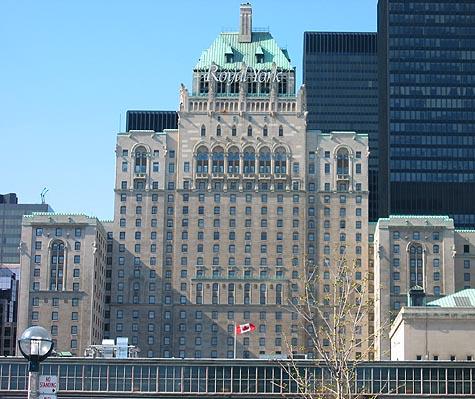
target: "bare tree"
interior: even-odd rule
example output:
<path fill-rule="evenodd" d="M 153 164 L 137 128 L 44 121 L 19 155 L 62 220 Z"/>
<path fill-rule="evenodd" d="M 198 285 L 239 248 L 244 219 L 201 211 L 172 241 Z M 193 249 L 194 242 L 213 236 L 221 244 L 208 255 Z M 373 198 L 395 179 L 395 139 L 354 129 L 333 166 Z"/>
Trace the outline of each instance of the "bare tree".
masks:
<path fill-rule="evenodd" d="M 375 333 L 373 323 L 373 299 L 369 289 L 372 282 L 367 271 L 355 262 L 347 260 L 345 256 L 340 256 L 335 265 L 326 268 L 307 266 L 308 272 L 298 303 L 289 305 L 298 315 L 306 344 L 297 348 L 291 346 L 286 338 L 286 342 L 291 354 L 312 352 L 323 370 L 319 376 L 311 375 L 299 365 L 295 355 L 288 361 L 281 363 L 289 375 L 290 380 L 296 385 L 301 396 L 307 398 L 331 398 L 340 399 L 369 397 L 364 388 L 355 383 L 358 364 L 366 360 L 372 360 Z"/>

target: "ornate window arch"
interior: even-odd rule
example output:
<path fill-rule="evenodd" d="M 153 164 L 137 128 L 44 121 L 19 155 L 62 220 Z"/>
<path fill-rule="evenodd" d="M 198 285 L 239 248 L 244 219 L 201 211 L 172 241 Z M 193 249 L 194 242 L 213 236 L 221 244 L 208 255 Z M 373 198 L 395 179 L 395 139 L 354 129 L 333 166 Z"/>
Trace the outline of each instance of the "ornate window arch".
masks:
<path fill-rule="evenodd" d="M 221 126 L 219 125 L 217 125 L 216 130 L 216 136 L 220 137 L 221 135 Z"/>
<path fill-rule="evenodd" d="M 135 149 L 135 167 L 134 169 L 135 173 L 146 173 L 147 165 L 147 151 L 145 147 L 141 146 L 140 146 Z"/>
<path fill-rule="evenodd" d="M 196 156 L 196 172 L 201 174 L 208 173 L 209 161 L 209 152 L 207 147 L 205 146 L 201 146 L 197 149 Z"/>
<path fill-rule="evenodd" d="M 231 131 L 231 135 L 233 136 L 237 136 L 237 129 L 235 125 L 233 125 Z"/>
<path fill-rule="evenodd" d="M 286 174 L 287 172 L 287 153 L 285 149 L 286 148 L 280 147 L 275 150 L 275 156 L 274 173 L 281 174 Z"/>
<path fill-rule="evenodd" d="M 212 286 L 212 304 L 219 304 L 219 283 L 213 283 Z"/>
<path fill-rule="evenodd" d="M 244 283 L 244 304 L 250 304 L 251 302 L 251 285 L 250 283 L 246 283 L 245 285 Z"/>
<path fill-rule="evenodd" d="M 239 150 L 237 147 L 233 146 L 228 149 L 228 168 L 227 173 L 237 174 L 240 172 L 239 168 L 240 158 Z"/>
<path fill-rule="evenodd" d="M 63 291 L 65 287 L 64 286 L 65 260 L 65 245 L 63 241 L 59 240 L 54 240 L 51 245 L 50 267 L 49 286 L 49 290 L 54 291 Z"/>
<path fill-rule="evenodd" d="M 248 147 L 244 149 L 244 157 L 243 155 L 244 161 L 244 168 L 243 173 L 248 174 L 255 173 L 255 164 L 256 158 L 255 151 L 253 147 Z"/>
<path fill-rule="evenodd" d="M 268 136 L 268 130 L 267 125 L 264 125 L 263 130 L 263 136 L 266 137 Z"/>
<path fill-rule="evenodd" d="M 421 244 L 417 243 L 411 243 L 408 248 L 409 252 L 409 275 L 410 289 L 416 285 L 424 287 L 424 275 L 423 248 Z"/>
<path fill-rule="evenodd" d="M 259 151 L 259 173 L 271 173 L 271 152 L 269 148 L 267 147 L 262 147 Z"/>
<path fill-rule="evenodd" d="M 201 127 L 200 131 L 200 135 L 201 137 L 205 137 L 206 135 L 206 128 L 204 124 Z"/>
<path fill-rule="evenodd" d="M 224 150 L 222 147 L 218 146 L 214 148 L 213 147 L 212 156 L 212 173 L 224 173 Z"/>
<path fill-rule="evenodd" d="M 252 135 L 252 127 L 253 126 L 249 125 L 247 131 L 247 136 L 251 137 Z"/>
<path fill-rule="evenodd" d="M 349 175 L 349 150 L 345 147 L 340 147 L 337 151 L 336 155 L 337 161 L 337 175 Z"/>
<path fill-rule="evenodd" d="M 278 135 L 279 137 L 283 137 L 284 133 L 283 126 L 281 125 L 279 126 Z"/>

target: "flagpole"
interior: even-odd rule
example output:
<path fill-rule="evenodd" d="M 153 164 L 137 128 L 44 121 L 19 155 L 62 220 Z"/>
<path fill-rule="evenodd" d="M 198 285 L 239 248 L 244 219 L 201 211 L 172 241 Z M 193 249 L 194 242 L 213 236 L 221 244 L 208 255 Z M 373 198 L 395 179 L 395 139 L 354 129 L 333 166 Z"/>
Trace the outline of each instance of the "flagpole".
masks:
<path fill-rule="evenodd" d="M 237 340 L 237 332 L 236 323 L 234 323 L 234 359 L 236 359 Z"/>

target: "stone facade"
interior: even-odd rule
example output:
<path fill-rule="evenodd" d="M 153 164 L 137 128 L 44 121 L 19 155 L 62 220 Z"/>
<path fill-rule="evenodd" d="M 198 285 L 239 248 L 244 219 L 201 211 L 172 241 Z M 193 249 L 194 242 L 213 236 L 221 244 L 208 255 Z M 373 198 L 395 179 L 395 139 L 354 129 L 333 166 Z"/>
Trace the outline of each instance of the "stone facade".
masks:
<path fill-rule="evenodd" d="M 375 289 L 375 328 L 379 333 L 375 345 L 377 357 L 383 359 L 388 359 L 390 355 L 389 329 L 400 308 L 407 304 L 408 290 L 416 285 L 422 287 L 427 299 L 430 300 L 451 294 L 465 288 L 470 288 L 473 280 L 471 267 L 473 263 L 475 231 L 465 230 L 455 230 L 453 219 L 445 216 L 392 216 L 388 218 L 379 220 L 376 226 L 374 237 Z"/>
<path fill-rule="evenodd" d="M 410 307 L 403 307 L 396 318 L 390 331 L 391 347 L 391 360 L 405 361 L 412 360 L 437 360 L 442 361 L 467 360 L 472 361 L 475 355 L 475 331 L 474 327 L 475 317 L 475 307 L 464 308 Z"/>
<path fill-rule="evenodd" d="M 356 282 L 366 280 L 368 275 L 368 173 L 368 135 L 351 132 L 340 132 L 322 133 L 318 131 L 309 131 L 307 135 L 308 163 L 308 177 L 307 234 L 307 254 L 310 270 L 314 267 L 319 267 L 321 278 L 319 282 L 321 295 L 328 295 L 333 288 L 333 280 L 337 263 L 340 259 L 347 262 Z M 367 319 L 361 327 L 361 334 L 357 339 L 361 339 L 361 346 L 356 347 L 355 356 L 369 356 L 367 334 L 372 332 L 372 325 Z M 330 303 L 327 310 L 330 314 L 332 308 Z M 369 294 L 370 287 L 365 291 Z"/>
<path fill-rule="evenodd" d="M 258 328 L 254 333 L 237 337 L 237 357 L 255 357 L 289 353 L 289 346 L 305 346 L 306 340 L 298 330 L 297 314 L 287 304 L 297 301 L 306 274 L 307 252 L 313 265 L 323 261 L 323 255 L 328 255 L 320 242 L 320 206 L 329 194 L 333 216 L 332 235 L 340 236 L 340 219 L 348 222 L 348 256 L 358 257 L 364 275 L 367 262 L 367 247 L 352 244 L 367 239 L 367 136 L 353 133 L 322 134 L 318 132 L 306 133 L 305 88 L 295 92 L 295 70 L 291 68 L 286 53 L 280 50 L 269 33 L 252 33 L 252 40 L 241 40 L 239 34 L 224 33 L 203 54 L 194 70 L 191 94 L 183 85 L 180 91 L 179 122 L 177 130 L 154 131 L 132 131 L 118 134 L 116 156 L 115 219 L 110 270 L 110 330 L 105 334 L 112 338 L 123 335 L 142 349 L 142 356 L 211 357 L 234 357 L 234 329 L 236 324 L 251 322 Z M 206 80 L 207 62 L 214 66 L 217 74 L 232 67 L 242 71 L 262 65 L 282 77 L 280 81 L 254 83 L 252 79 L 224 85 L 212 79 Z M 344 148 L 346 163 L 351 162 L 351 171 L 337 176 L 337 153 Z M 318 177 L 324 174 L 325 162 L 333 163 L 329 189 Z M 341 196 L 347 197 L 348 215 L 342 218 L 338 216 Z M 354 216 L 357 206 L 361 209 L 358 217 Z M 324 160 L 328 150 L 332 160 Z"/>
<path fill-rule="evenodd" d="M 57 351 L 68 351 L 81 357 L 86 347 L 92 344 L 100 344 L 103 338 L 105 310 L 106 234 L 102 225 L 97 219 L 81 215 L 71 215 L 48 213 L 37 213 L 23 218 L 20 252 L 21 273 L 18 321 L 18 331 L 21 332 L 31 325 L 40 325 L 50 329 Z"/>
<path fill-rule="evenodd" d="M 63 304 L 75 297 L 75 289 L 52 290 L 48 288 L 49 259 L 56 228 L 70 229 L 78 222 L 78 217 L 36 216 L 32 219 L 25 218 L 23 267 L 28 274 L 22 284 L 22 291 L 29 292 L 29 299 L 22 302 L 23 326 L 33 317 L 38 324 L 51 325 L 50 313 L 37 311 L 38 303 L 53 307 L 61 303 L 59 319 L 65 322 L 59 326 L 58 347 L 80 353 L 85 345 L 99 342 L 101 338 L 128 337 L 131 345 L 139 346 L 142 357 L 248 357 L 287 356 L 292 349 L 312 356 L 308 338 L 299 329 L 299 316 L 292 308 L 300 296 L 309 269 L 320 267 L 325 271 L 331 270 L 333 258 L 343 256 L 357 265 L 355 281 L 368 276 L 368 136 L 352 132 L 334 132 L 306 131 L 305 88 L 295 89 L 295 70 L 286 51 L 281 49 L 268 32 L 251 32 L 246 28 L 240 33 L 222 33 L 202 55 L 194 69 L 191 90 L 181 86 L 178 129 L 150 130 L 131 130 L 117 135 L 114 222 L 102 225 L 93 219 L 84 220 L 92 234 L 82 237 L 81 248 L 90 248 L 94 227 L 104 246 L 105 269 L 93 280 L 104 288 L 94 306 L 99 306 L 103 314 L 93 316 L 103 328 L 90 327 L 89 299 L 95 292 L 85 291 L 80 317 L 83 340 L 70 348 L 70 312 L 76 312 Z M 253 322 L 257 331 L 238 336 L 234 352 L 234 326 Z M 246 78 L 223 82 L 209 74 L 211 69 L 219 77 L 233 71 Z M 248 28 L 252 25 L 249 5 L 241 9 Z M 43 249 L 44 268 L 35 267 L 34 258 Z M 372 326 L 366 321 L 361 330 L 362 342 Z M 74 242 L 65 240 L 69 258 L 73 255 Z M 94 276 L 81 271 L 80 288 L 89 287 L 81 279 Z M 44 229 L 41 238 L 35 238 L 36 227 Z M 365 353 L 368 349 L 363 345 L 355 351 Z M 39 249 L 35 249 L 36 241 L 42 241 Z M 322 292 L 328 289 L 322 280 Z"/>

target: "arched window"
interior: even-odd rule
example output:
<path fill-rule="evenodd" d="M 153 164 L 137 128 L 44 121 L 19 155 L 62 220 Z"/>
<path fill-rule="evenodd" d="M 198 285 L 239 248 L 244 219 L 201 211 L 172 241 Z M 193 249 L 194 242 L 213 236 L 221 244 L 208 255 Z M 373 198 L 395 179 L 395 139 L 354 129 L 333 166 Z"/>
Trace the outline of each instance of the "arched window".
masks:
<path fill-rule="evenodd" d="M 237 130 L 235 125 L 232 126 L 231 134 L 232 132 L 232 136 L 236 136 L 237 134 Z"/>
<path fill-rule="evenodd" d="M 203 146 L 198 148 L 197 153 L 196 160 L 197 158 L 196 168 L 196 172 L 199 173 L 208 173 L 208 168 L 209 156 L 208 149 Z"/>
<path fill-rule="evenodd" d="M 263 136 L 266 137 L 268 136 L 268 129 L 266 124 L 263 128 Z"/>
<path fill-rule="evenodd" d="M 282 284 L 276 284 L 276 292 L 275 290 L 276 296 L 276 304 L 282 304 Z"/>
<path fill-rule="evenodd" d="M 196 286 L 196 304 L 202 304 L 203 302 L 203 285 L 202 283 L 198 283 Z"/>
<path fill-rule="evenodd" d="M 64 289 L 63 284 L 64 271 L 65 267 L 64 261 L 65 257 L 64 244 L 62 241 L 54 241 L 51 248 L 50 274 L 50 285 L 49 289 L 53 291 L 61 291 Z"/>
<path fill-rule="evenodd" d="M 212 286 L 212 304 L 219 304 L 219 284 L 217 283 L 213 283 Z"/>
<path fill-rule="evenodd" d="M 267 288 L 266 284 L 260 284 L 260 303 L 261 305 L 265 305 L 267 301 Z"/>
<path fill-rule="evenodd" d="M 271 173 L 271 153 L 269 149 L 270 148 L 265 147 L 260 150 L 259 155 L 259 173 Z"/>
<path fill-rule="evenodd" d="M 423 247 L 419 244 L 412 244 L 409 249 L 410 263 L 410 288 L 416 285 L 423 286 Z"/>
<path fill-rule="evenodd" d="M 135 173 L 146 173 L 147 159 L 147 152 L 145 148 L 141 146 L 135 150 Z"/>
<path fill-rule="evenodd" d="M 216 129 L 216 136 L 219 136 L 217 137 L 221 136 L 221 127 L 219 124 Z"/>
<path fill-rule="evenodd" d="M 286 162 L 287 158 L 286 151 L 284 148 L 280 147 L 281 148 L 278 148 L 275 154 L 275 160 L 274 173 L 279 174 L 286 174 L 287 172 Z"/>
<path fill-rule="evenodd" d="M 217 147 L 213 149 L 212 156 L 212 173 L 224 173 L 224 151 L 222 147 Z"/>
<path fill-rule="evenodd" d="M 252 127 L 253 126 L 249 125 L 247 131 L 247 136 L 252 136 Z"/>
<path fill-rule="evenodd" d="M 349 173 L 349 154 L 347 149 L 345 148 L 340 148 L 337 153 L 337 174 L 340 175 L 348 175 Z"/>
<path fill-rule="evenodd" d="M 228 284 L 228 304 L 232 305 L 233 304 L 234 304 L 235 285 L 233 283 L 229 283 L 231 284 Z"/>
<path fill-rule="evenodd" d="M 249 147 L 244 150 L 244 171 L 242 171 L 246 174 L 255 173 L 255 152 L 253 148 Z"/>
<path fill-rule="evenodd" d="M 278 135 L 281 137 L 283 137 L 284 133 L 283 132 L 283 127 L 281 124 L 279 127 Z"/>
<path fill-rule="evenodd" d="M 237 147 L 231 147 L 228 152 L 228 173 L 238 174 L 240 172 L 239 169 L 239 162 L 240 158 L 239 151 Z"/>
<path fill-rule="evenodd" d="M 250 304 L 251 302 L 251 284 L 247 283 L 244 286 L 244 304 Z"/>
<path fill-rule="evenodd" d="M 206 129 L 205 125 L 202 125 L 201 128 L 200 133 L 201 137 L 205 137 L 206 135 Z"/>

